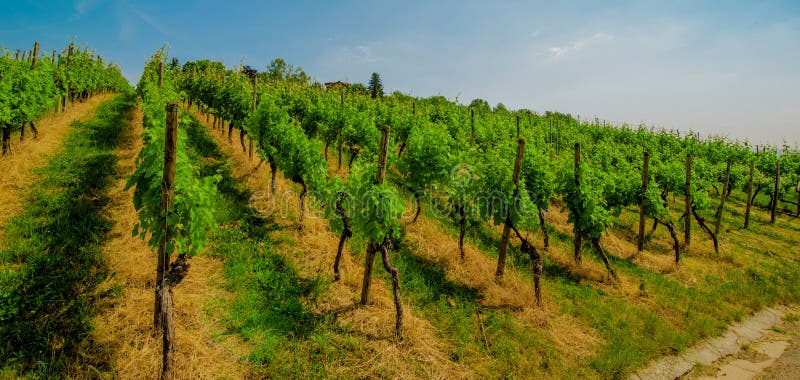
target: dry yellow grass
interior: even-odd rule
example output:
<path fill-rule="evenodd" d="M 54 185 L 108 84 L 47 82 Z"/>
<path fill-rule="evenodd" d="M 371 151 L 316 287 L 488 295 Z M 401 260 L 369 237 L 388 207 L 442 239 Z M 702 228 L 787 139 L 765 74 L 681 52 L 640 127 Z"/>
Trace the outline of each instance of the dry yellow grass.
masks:
<path fill-rule="evenodd" d="M 550 302 L 547 296 L 546 277 L 543 288 L 543 304 L 540 308 L 535 305 L 533 284 L 522 278 L 515 268 L 506 271 L 501 285 L 494 280 L 496 259 L 490 257 L 465 240 L 465 260 L 461 260 L 457 241 L 422 214 L 417 221 L 406 225 L 407 238 L 414 252 L 437 263 L 445 271 L 447 280 L 477 290 L 482 298 L 481 303 L 488 307 L 507 307 L 511 309 L 516 319 L 523 324 L 541 329 L 547 332 L 565 358 L 576 360 L 590 355 L 603 345 L 604 341 L 594 329 L 571 316 L 560 313 L 557 306 Z"/>
<path fill-rule="evenodd" d="M 25 141 L 19 143 L 19 133 L 12 135 L 12 154 L 0 158 L 0 216 L 0 237 L 3 233 L 3 226 L 8 219 L 19 214 L 27 201 L 25 196 L 29 190 L 31 185 L 40 178 L 35 169 L 45 164 L 54 153 L 62 146 L 64 139 L 71 130 L 71 126 L 74 121 L 84 121 L 92 118 L 98 105 L 112 98 L 114 94 L 104 94 L 93 97 L 84 103 L 76 103 L 68 108 L 65 113 L 52 113 L 36 122 L 39 135 L 37 140 L 33 140 L 33 136 L 29 130 Z"/>
<path fill-rule="evenodd" d="M 406 224 L 406 235 L 410 247 L 414 252 L 434 261 L 444 269 L 448 280 L 478 290 L 482 297 L 482 305 L 489 307 L 508 307 L 519 322 L 546 331 L 565 358 L 577 359 L 589 356 L 605 343 L 595 330 L 573 317 L 559 313 L 557 306 L 548 302 L 546 285 L 544 289 L 544 305 L 540 308 L 535 305 L 532 283 L 527 282 L 510 266 L 501 285 L 493 281 L 496 261 L 469 243 L 464 243 L 467 253 L 465 262 L 461 264 L 456 241 L 422 214 L 416 224 Z M 278 248 L 286 253 L 298 267 L 302 275 L 310 278 L 320 273 L 331 273 L 338 237 L 331 232 L 325 219 L 312 217 L 306 218 L 302 232 L 297 231 L 296 217 L 299 213 L 298 193 L 294 185 L 279 174 L 276 189 L 276 194 L 268 205 L 276 216 L 287 216 L 277 220 L 290 231 L 290 236 L 274 236 L 275 241 L 285 241 Z M 418 363 L 433 362 L 427 377 L 440 373 L 447 374 L 445 378 L 474 377 L 468 369 L 447 360 L 444 338 L 436 337 L 430 322 L 407 313 L 413 305 L 404 305 L 406 309 L 406 341 L 401 347 L 409 347 L 406 352 L 397 352 Z M 346 313 L 339 314 L 339 322 L 351 325 L 367 336 L 378 340 L 378 348 L 391 336 L 394 313 L 390 289 L 378 282 L 373 282 L 373 305 L 368 308 L 356 308 Z M 363 273 L 363 264 L 354 262 L 347 246 L 341 264 L 342 280 L 333 286 L 319 304 L 320 313 L 357 304 Z M 264 192 L 268 190 L 270 175 L 268 167 L 263 164 L 259 171 L 252 172 L 257 162 L 250 162 L 234 135 L 233 143 L 228 143 L 224 133 L 211 133 L 218 139 L 224 151 L 232 157 L 231 164 L 236 177 L 246 181 L 254 192 Z M 602 264 L 587 263 L 577 270 L 598 280 L 605 279 L 606 271 Z M 335 150 L 329 150 L 328 166 L 330 174 L 347 176 L 346 156 L 340 170 L 336 170 L 337 160 Z M 404 359 L 390 356 L 371 361 L 372 365 L 398 367 Z M 411 373 L 391 372 L 395 378 L 418 377 Z M 566 265 L 571 266 L 571 256 L 564 255 Z M 371 345 L 377 344 L 371 339 L 364 343 Z M 306 209 L 307 215 L 319 212 Z M 202 116 L 197 118 L 208 127 Z M 407 223 L 413 214 L 407 213 Z M 484 354 L 472 353 L 477 357 Z"/>
<path fill-rule="evenodd" d="M 390 288 L 380 281 L 373 281 L 371 290 L 372 304 L 366 307 L 355 307 L 359 299 L 363 265 L 352 260 L 352 256 L 346 247 L 340 267 L 342 276 L 339 282 L 334 283 L 318 303 L 316 313 L 336 313 L 340 324 L 347 325 L 360 336 L 362 345 L 375 355 L 365 358 L 355 358 L 355 362 L 346 367 L 334 369 L 341 376 L 351 378 L 383 376 L 400 379 L 414 378 L 455 379 L 476 377 L 470 369 L 449 360 L 446 348 L 448 344 L 438 337 L 435 328 L 425 319 L 417 316 L 412 305 L 404 304 L 404 341 L 400 344 L 392 344 L 395 311 Z M 312 216 L 320 211 L 309 207 L 302 232 L 297 227 L 297 216 L 299 212 L 298 189 L 279 173 L 276 182 L 276 194 L 262 204 L 276 219 L 277 223 L 285 227 L 272 235 L 275 251 L 283 255 L 293 263 L 301 277 L 311 279 L 320 274 L 332 276 L 332 268 L 339 237 L 331 232 L 326 220 Z M 269 189 L 270 175 L 269 166 L 264 164 L 257 170 L 258 159 L 249 160 L 248 154 L 242 151 L 236 131 L 232 143 L 228 142 L 226 133 L 211 130 L 211 123 L 206 123 L 203 115 L 195 114 L 198 120 L 209 129 L 219 144 L 221 149 L 228 157 L 235 178 L 246 182 L 253 194 L 262 194 Z M 410 369 L 409 363 L 417 363 Z"/>
<path fill-rule="evenodd" d="M 106 209 L 107 217 L 115 223 L 102 248 L 103 255 L 113 275 L 100 286 L 103 290 L 116 286 L 121 288 L 120 294 L 108 300 L 94 320 L 93 340 L 99 348 L 98 357 L 109 363 L 115 378 L 126 379 L 155 379 L 159 375 L 161 359 L 161 334 L 155 334 L 152 326 L 153 298 L 156 257 L 144 241 L 131 235 L 132 226 L 138 221 L 132 200 L 132 191 L 123 191 L 128 176 L 135 170 L 135 157 L 141 149 L 142 115 L 140 109 L 135 109 L 130 128 L 126 128 L 120 147 L 114 185 L 110 188 L 108 196 L 111 201 Z M 239 359 L 243 354 L 242 343 L 228 340 L 219 342 L 210 338 L 221 329 L 221 322 L 207 318 L 202 309 L 210 299 L 228 297 L 221 290 L 208 284 L 221 277 L 221 264 L 218 260 L 200 256 L 192 258 L 188 276 L 174 290 L 176 334 L 175 374 L 177 379 L 237 379 L 246 377 L 247 368 Z"/>

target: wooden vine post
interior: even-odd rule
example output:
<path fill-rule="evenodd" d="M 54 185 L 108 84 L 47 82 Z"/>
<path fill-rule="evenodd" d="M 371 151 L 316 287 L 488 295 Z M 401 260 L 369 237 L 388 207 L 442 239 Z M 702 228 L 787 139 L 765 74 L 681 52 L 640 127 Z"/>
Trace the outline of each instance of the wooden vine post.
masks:
<path fill-rule="evenodd" d="M 580 264 L 582 260 L 581 255 L 582 241 L 582 237 L 579 229 L 580 221 L 575 221 L 573 226 L 574 236 L 574 259 L 577 264 Z M 576 142 L 574 146 L 574 180 L 576 189 L 580 189 L 580 176 L 581 156 L 581 152 L 580 143 Z"/>
<path fill-rule="evenodd" d="M 729 158 L 726 163 L 726 168 L 725 181 L 721 198 L 716 214 L 715 225 L 714 230 L 714 234 L 718 236 L 725 202 L 729 191 L 730 181 L 731 160 Z"/>
<path fill-rule="evenodd" d="M 645 221 L 646 212 L 645 207 L 645 199 L 649 181 L 649 162 L 650 156 L 648 151 L 645 151 L 643 159 L 642 180 L 642 186 L 640 196 L 639 224 L 638 239 L 638 244 L 637 246 L 638 252 L 642 252 L 644 247 Z"/>
<path fill-rule="evenodd" d="M 745 215 L 744 225 L 744 229 L 747 229 L 749 226 L 749 221 L 753 198 L 753 192 L 754 170 L 754 160 L 751 159 L 749 163 L 749 173 L 747 189 L 747 195 Z"/>
<path fill-rule="evenodd" d="M 798 203 L 797 201 L 796 216 L 799 217 L 800 217 L 800 179 L 797 184 L 795 189 L 798 194 L 797 199 Z"/>
<path fill-rule="evenodd" d="M 34 70 L 38 59 L 40 45 L 39 42 L 35 42 L 34 47 L 33 54 L 32 52 L 31 66 L 30 70 Z M 38 131 L 35 126 L 34 120 L 28 122 L 32 131 L 34 139 L 38 138 Z M 25 135 L 25 123 L 23 122 L 21 127 L 20 134 L 20 142 L 24 141 Z"/>
<path fill-rule="evenodd" d="M 691 220 L 692 214 L 691 209 L 692 203 L 691 180 L 692 156 L 690 153 L 686 155 L 685 176 L 685 185 L 684 200 L 685 204 L 684 225 L 684 247 L 688 249 L 690 245 L 691 235 Z"/>
<path fill-rule="evenodd" d="M 170 239 L 171 229 L 168 223 L 168 217 L 169 209 L 174 199 L 174 183 L 176 171 L 177 132 L 178 124 L 178 103 L 169 103 L 166 107 L 167 114 L 166 119 L 164 156 L 164 169 L 163 174 L 161 208 L 164 214 L 164 218 L 162 227 L 164 235 L 160 241 L 157 256 L 157 272 L 154 315 L 154 326 L 162 330 L 162 365 L 161 378 L 171 378 L 171 366 L 174 349 L 174 334 L 173 307 L 171 287 L 168 281 L 167 274 L 169 270 L 169 261 L 171 241 Z"/>
<path fill-rule="evenodd" d="M 475 123 L 474 112 L 474 108 L 470 108 L 470 119 L 471 135 L 474 139 L 475 135 Z"/>
<path fill-rule="evenodd" d="M 553 161 L 554 157 L 554 147 L 553 128 L 553 124 L 552 119 L 548 119 L 549 125 L 548 143 L 549 157 L 549 161 Z"/>
<path fill-rule="evenodd" d="M 163 89 L 163 80 L 164 64 L 163 62 L 159 62 L 158 81 L 158 83 L 159 89 Z"/>
<path fill-rule="evenodd" d="M 253 78 L 253 92 L 252 107 L 252 111 L 254 114 L 256 113 L 257 105 L 258 92 L 257 87 L 257 78 L 255 75 Z M 249 158 L 252 162 L 253 156 L 253 144 L 252 137 L 249 137 Z"/>
<path fill-rule="evenodd" d="M 771 205 L 770 223 L 774 224 L 776 220 L 776 212 L 779 196 L 780 168 L 780 158 L 778 157 L 776 161 L 776 172 L 775 176 L 774 185 L 773 201 Z"/>
<path fill-rule="evenodd" d="M 33 69 L 35 66 L 37 62 L 39 54 L 40 44 L 39 42 L 35 42 L 34 47 L 33 53 L 32 62 L 31 68 Z"/>
<path fill-rule="evenodd" d="M 506 210 L 507 215 L 505 219 L 503 233 L 499 251 L 497 268 L 495 276 L 497 281 L 500 282 L 504 275 L 504 270 L 512 224 L 510 216 L 510 210 Z M 518 139 L 518 143 L 513 174 L 513 182 L 515 186 L 514 196 L 515 200 L 519 193 L 518 184 L 524 152 L 524 147 L 525 143 L 524 139 Z M 516 205 L 510 205 L 507 207 L 516 207 Z"/>
<path fill-rule="evenodd" d="M 67 108 L 67 100 L 72 96 L 70 95 L 71 89 L 71 83 L 68 82 L 63 84 L 65 93 L 64 97 L 62 101 L 62 112 L 65 112 Z M 71 57 L 73 53 L 74 47 L 73 43 L 70 43 L 69 48 L 68 46 L 67 60 L 66 64 L 68 69 L 71 65 Z"/>
<path fill-rule="evenodd" d="M 560 124 L 557 124 L 556 127 L 556 154 L 559 155 L 560 155 L 561 144 L 559 143 L 561 142 L 560 135 L 561 137 L 560 128 Z"/>
<path fill-rule="evenodd" d="M 339 125 L 339 129 L 337 138 L 338 152 L 338 160 L 337 171 L 341 170 L 342 162 L 342 147 L 343 143 L 342 139 L 342 135 L 344 127 L 344 100 L 345 96 L 344 89 L 342 89 L 340 95 L 340 115 L 341 125 Z"/>
<path fill-rule="evenodd" d="M 369 303 L 369 291 L 375 254 L 380 250 L 384 269 L 391 275 L 394 300 L 396 311 L 395 337 L 398 341 L 402 341 L 402 329 L 403 325 L 402 312 L 402 304 L 400 298 L 400 289 L 398 269 L 392 266 L 389 259 L 389 249 L 390 245 L 389 236 L 385 235 L 382 242 L 371 240 L 368 244 L 366 255 L 365 269 L 362 286 L 361 305 L 365 305 Z M 390 128 L 386 125 L 381 128 L 381 138 L 379 148 L 378 166 L 374 185 L 383 185 L 387 167 L 387 159 L 389 146 Z"/>

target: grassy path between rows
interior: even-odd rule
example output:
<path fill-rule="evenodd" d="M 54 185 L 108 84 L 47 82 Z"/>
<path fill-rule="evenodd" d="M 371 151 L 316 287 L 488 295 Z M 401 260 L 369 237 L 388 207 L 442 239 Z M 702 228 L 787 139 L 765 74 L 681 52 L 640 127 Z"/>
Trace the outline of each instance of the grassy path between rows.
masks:
<path fill-rule="evenodd" d="M 214 236 L 208 254 L 220 256 L 225 262 L 225 282 L 221 285 L 236 295 L 232 300 L 219 300 L 209 312 L 223 317 L 229 331 L 241 336 L 250 343 L 249 359 L 258 378 L 472 378 L 476 376 L 464 365 L 453 361 L 446 350 L 449 342 L 441 339 L 435 327 L 418 315 L 410 303 L 406 309 L 406 340 L 398 345 L 391 343 L 394 315 L 390 288 L 385 281 L 373 282 L 373 303 L 365 307 L 357 307 L 363 266 L 347 252 L 341 265 L 343 274 L 341 282 L 332 283 L 332 264 L 338 237 L 330 231 L 325 220 L 312 217 L 307 219 L 302 233 L 297 228 L 297 196 L 290 182 L 278 176 L 277 193 L 274 197 L 267 193 L 269 174 L 268 164 L 258 167 L 258 159 L 252 161 L 240 150 L 238 139 L 231 144 L 220 131 L 210 131 L 210 123 L 198 123 L 197 138 L 208 138 L 209 151 L 205 160 L 211 170 L 225 172 L 222 191 L 226 196 L 224 224 Z"/>
<path fill-rule="evenodd" d="M 115 296 L 104 298 L 94 319 L 91 339 L 97 344 L 92 354 L 107 365 L 105 375 L 118 379 L 155 379 L 159 375 L 161 359 L 161 336 L 153 331 L 152 320 L 156 256 L 142 239 L 130 233 L 138 219 L 133 203 L 133 188 L 125 192 L 125 184 L 135 169 L 136 157 L 142 147 L 142 112 L 137 107 L 133 111 L 130 126 L 123 131 L 119 148 L 116 152 L 117 162 L 112 181 L 105 194 L 109 201 L 104 210 L 113 223 L 100 250 L 110 274 L 100 285 L 100 289 L 109 289 Z M 219 323 L 203 312 L 203 307 L 213 299 L 226 297 L 223 291 L 211 284 L 220 281 L 222 264 L 219 260 L 202 255 L 193 258 L 186 278 L 174 289 L 176 332 L 175 373 L 177 379 L 199 379 L 242 378 L 246 372 L 245 367 L 240 363 L 237 344 L 221 344 L 211 338 L 222 330 Z M 197 141 L 179 141 L 193 148 Z M 179 128 L 186 128 L 188 119 L 183 118 Z"/>
<path fill-rule="evenodd" d="M 24 211 L 6 222 L 0 259 L 0 365 L 3 375 L 11 377 L 24 374 L 42 378 L 61 377 L 94 377 L 98 371 L 102 371 L 105 363 L 94 359 L 95 343 L 87 337 L 92 327 L 91 319 L 98 301 L 113 294 L 116 289 L 103 289 L 96 287 L 108 274 L 99 248 L 112 224 L 102 210 L 109 201 L 103 190 L 109 185 L 116 161 L 114 153 L 130 114 L 132 99 L 127 96 L 118 96 L 113 100 L 98 106 L 94 119 L 74 123 L 61 148 L 36 175 L 37 181 L 24 198 Z M 86 107 L 101 101 L 96 97 Z"/>
<path fill-rule="evenodd" d="M 83 122 L 93 117 L 98 106 L 112 98 L 112 94 L 96 95 L 84 103 L 75 103 L 69 106 L 66 112 L 50 114 L 35 122 L 40 134 L 35 141 L 30 131 L 24 141 L 19 143 L 19 133 L 12 135 L 12 154 L 0 158 L 0 248 L 4 247 L 2 236 L 4 229 L 5 221 L 21 213 L 27 201 L 26 197 L 32 185 L 42 177 L 36 169 L 44 165 L 50 160 L 51 156 L 61 148 L 67 135 L 73 131 L 73 121 Z"/>

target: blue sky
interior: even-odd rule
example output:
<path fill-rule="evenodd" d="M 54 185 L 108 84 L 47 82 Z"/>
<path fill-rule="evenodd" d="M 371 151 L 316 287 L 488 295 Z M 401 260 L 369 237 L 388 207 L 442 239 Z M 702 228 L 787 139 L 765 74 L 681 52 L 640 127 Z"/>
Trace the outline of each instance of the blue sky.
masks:
<path fill-rule="evenodd" d="M 230 66 L 242 62 L 263 70 L 273 57 L 282 57 L 322 82 L 340 80 L 365 83 L 373 70 L 381 74 L 386 90 L 399 90 L 419 96 L 440 95 L 466 102 L 478 97 L 513 108 L 560 111 L 617 122 L 639 123 L 749 139 L 754 143 L 800 143 L 800 1 L 567 1 L 563 2 L 461 1 L 361 1 L 317 2 L 306 1 L 258 2 L 79 0 L 71 2 L 7 1 L 0 5 L 0 45 L 11 49 L 28 48 L 38 39 L 46 51 L 64 46 L 72 37 L 118 63 L 134 84 L 145 60 L 162 44 L 182 61 L 203 58 L 222 60 Z"/>

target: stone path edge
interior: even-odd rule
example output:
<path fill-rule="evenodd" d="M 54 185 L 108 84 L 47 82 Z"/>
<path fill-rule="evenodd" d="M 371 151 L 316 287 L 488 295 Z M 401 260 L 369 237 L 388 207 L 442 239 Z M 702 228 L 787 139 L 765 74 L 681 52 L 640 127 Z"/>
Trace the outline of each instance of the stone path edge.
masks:
<path fill-rule="evenodd" d="M 713 338 L 705 339 L 680 354 L 663 357 L 650 362 L 646 367 L 635 372 L 629 376 L 629 380 L 648 380 L 677 379 L 687 374 L 694 368 L 696 364 L 709 365 L 727 356 L 736 354 L 741 350 L 741 346 L 748 344 L 765 335 L 772 327 L 781 322 L 784 315 L 793 312 L 797 312 L 797 306 L 776 305 L 762 310 L 742 321 L 731 325 L 723 335 Z"/>

